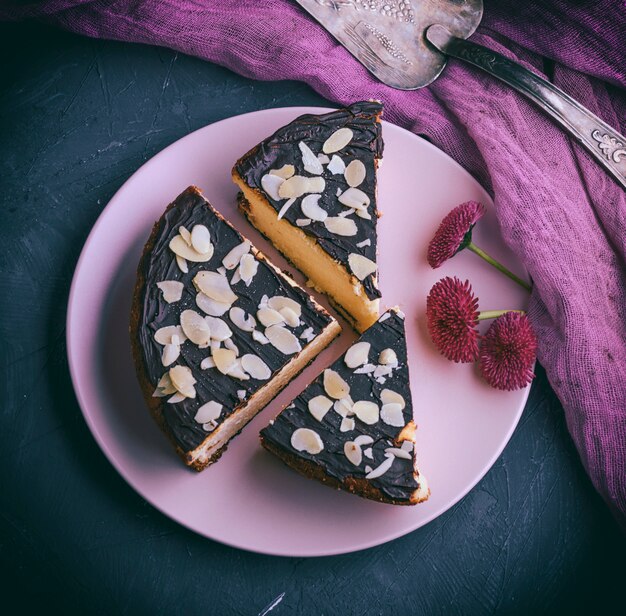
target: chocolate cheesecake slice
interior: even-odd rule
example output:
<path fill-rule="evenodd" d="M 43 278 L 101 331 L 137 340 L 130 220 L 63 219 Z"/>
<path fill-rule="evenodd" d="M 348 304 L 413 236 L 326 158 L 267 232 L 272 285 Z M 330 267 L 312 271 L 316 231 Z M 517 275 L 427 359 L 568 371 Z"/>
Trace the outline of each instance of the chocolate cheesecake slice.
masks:
<path fill-rule="evenodd" d="M 356 103 L 344 109 L 321 115 L 302 115 L 248 152 L 235 164 L 232 174 L 234 181 L 240 189 L 239 206 L 248 219 L 291 262 L 307 276 L 311 285 L 327 295 L 340 312 L 361 332 L 374 323 L 379 315 L 379 297 L 376 257 L 377 253 L 376 227 L 378 215 L 376 200 L 376 171 L 383 152 L 380 119 L 383 107 L 378 101 Z"/>
<path fill-rule="evenodd" d="M 396 505 L 414 505 L 427 499 L 430 492 L 426 481 L 417 468 L 415 445 L 415 432 L 405 337 L 404 316 L 396 307 L 387 312 L 339 359 L 316 379 L 261 432 L 261 444 L 298 472 L 333 487 L 345 490 L 366 498 Z"/>
<path fill-rule="evenodd" d="M 177 197 L 154 226 L 140 261 L 132 308 L 130 330 L 133 353 L 138 376 L 146 402 L 152 414 L 187 465 L 199 471 L 218 459 L 231 439 L 301 370 L 340 332 L 339 324 L 302 289 L 258 251 L 209 204 L 196 187 L 190 187 Z"/>

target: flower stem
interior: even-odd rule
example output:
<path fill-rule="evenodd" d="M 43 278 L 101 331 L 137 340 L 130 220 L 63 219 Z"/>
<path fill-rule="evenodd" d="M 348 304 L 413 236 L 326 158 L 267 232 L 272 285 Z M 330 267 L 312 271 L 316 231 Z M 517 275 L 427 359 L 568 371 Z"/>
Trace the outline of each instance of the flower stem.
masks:
<path fill-rule="evenodd" d="M 509 312 L 513 312 L 522 314 L 526 314 L 524 310 L 494 310 L 490 311 L 481 311 L 478 316 L 479 321 L 490 319 L 494 319 L 505 314 Z"/>
<path fill-rule="evenodd" d="M 514 274 L 493 258 L 486 253 L 472 242 L 467 245 L 467 248 L 479 256 L 515 282 L 530 292 L 532 287 L 525 281 Z"/>

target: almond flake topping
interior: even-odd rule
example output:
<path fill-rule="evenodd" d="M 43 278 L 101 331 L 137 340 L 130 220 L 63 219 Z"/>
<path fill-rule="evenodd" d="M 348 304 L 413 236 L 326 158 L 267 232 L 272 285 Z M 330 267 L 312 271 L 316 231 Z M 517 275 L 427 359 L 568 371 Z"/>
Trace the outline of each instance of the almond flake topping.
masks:
<path fill-rule="evenodd" d="M 323 222 L 328 216 L 326 211 L 318 205 L 319 200 L 322 196 L 319 194 L 309 194 L 302 199 L 301 206 L 302 213 L 311 220 Z"/>
<path fill-rule="evenodd" d="M 383 389 L 381 393 L 381 400 L 384 406 L 386 404 L 395 403 L 400 404 L 402 411 L 405 407 L 405 401 L 403 397 L 399 394 L 389 389 Z"/>
<path fill-rule="evenodd" d="M 323 178 L 319 176 L 311 177 L 307 177 L 298 175 L 294 175 L 282 183 L 279 188 L 278 192 L 280 199 L 284 199 L 297 198 L 307 193 L 322 193 L 325 187 L 325 182 Z"/>
<path fill-rule="evenodd" d="M 350 128 L 344 127 L 335 131 L 323 144 L 322 151 L 326 154 L 328 154 L 339 151 L 349 144 L 353 137 L 353 132 Z"/>
<path fill-rule="evenodd" d="M 359 419 L 368 425 L 372 425 L 378 422 L 379 418 L 379 408 L 376 403 L 369 401 L 358 401 L 353 404 L 352 410 Z"/>
<path fill-rule="evenodd" d="M 339 174 L 343 174 L 346 168 L 345 164 L 341 158 L 337 155 L 333 155 L 327 167 L 328 171 L 329 171 L 334 175 Z M 339 196 L 340 193 L 336 195 Z"/>
<path fill-rule="evenodd" d="M 317 157 L 321 164 L 328 164 L 330 161 L 329 157 L 325 154 L 317 154 L 319 155 Z"/>
<path fill-rule="evenodd" d="M 265 335 L 273 346 L 286 355 L 291 355 L 300 352 L 302 348 L 298 340 L 294 334 L 281 325 L 277 324 L 269 327 L 265 330 Z"/>
<path fill-rule="evenodd" d="M 370 203 L 370 199 L 364 192 L 357 188 L 350 187 L 339 196 L 338 201 L 347 207 L 357 210 L 365 210 Z"/>
<path fill-rule="evenodd" d="M 252 281 L 258 270 L 258 262 L 253 255 L 249 254 L 245 254 L 241 259 L 239 266 L 239 271 L 241 279 L 248 287 Z"/>
<path fill-rule="evenodd" d="M 355 276 L 361 281 L 371 274 L 375 273 L 377 269 L 376 263 L 367 258 L 362 255 L 355 253 L 351 253 L 348 257 L 348 261 L 351 269 Z"/>
<path fill-rule="evenodd" d="M 263 333 L 258 330 L 253 330 L 252 335 L 253 339 L 261 344 L 266 345 L 264 344 L 269 344 L 269 340 Z"/>
<path fill-rule="evenodd" d="M 344 417 L 340 425 L 340 432 L 346 432 L 351 431 L 355 429 L 355 422 L 353 418 Z"/>
<path fill-rule="evenodd" d="M 279 310 L 279 312 L 283 318 L 287 325 L 293 328 L 300 326 L 300 320 L 297 314 L 292 309 L 288 307 L 284 307 Z"/>
<path fill-rule="evenodd" d="M 385 449 L 385 454 L 390 454 L 397 458 L 407 459 L 408 460 L 412 459 L 412 455 L 405 450 L 400 448 L 391 447 Z"/>
<path fill-rule="evenodd" d="M 208 323 L 203 316 L 193 310 L 184 310 L 180 316 L 181 326 L 186 337 L 201 348 L 208 346 L 211 339 L 211 331 Z"/>
<path fill-rule="evenodd" d="M 291 444 L 293 448 L 300 452 L 305 451 L 313 455 L 320 453 L 324 448 L 323 442 L 318 434 L 313 430 L 305 428 L 298 428 L 293 433 L 291 437 Z"/>
<path fill-rule="evenodd" d="M 338 400 L 349 396 L 350 390 L 349 386 L 341 377 L 337 372 L 331 369 L 325 369 L 323 375 L 323 383 L 326 393 L 332 398 Z"/>
<path fill-rule="evenodd" d="M 178 231 L 180 235 L 187 244 L 188 246 L 192 246 L 191 234 L 186 227 L 181 225 L 178 230 Z"/>
<path fill-rule="evenodd" d="M 364 449 L 363 454 L 364 456 L 371 460 L 373 459 L 373 450 L 371 447 Z"/>
<path fill-rule="evenodd" d="M 246 390 L 242 389 L 241 390 L 237 390 L 237 396 L 239 400 L 244 400 L 246 396 Z"/>
<path fill-rule="evenodd" d="M 385 474 L 389 469 L 392 465 L 395 458 L 392 454 L 387 454 L 385 460 L 376 468 L 371 471 L 366 475 L 366 479 L 374 479 L 379 477 Z"/>
<path fill-rule="evenodd" d="M 200 254 L 207 254 L 212 248 L 209 231 L 207 227 L 203 225 L 195 225 L 191 232 L 191 244 L 194 250 Z"/>
<path fill-rule="evenodd" d="M 211 339 L 219 341 L 224 341 L 228 339 L 232 336 L 233 332 L 225 321 L 219 318 L 208 316 L 204 318 L 208 324 L 210 329 L 211 335 Z"/>
<path fill-rule="evenodd" d="M 169 376 L 172 384 L 180 394 L 187 398 L 195 398 L 196 394 L 194 386 L 196 382 L 190 369 L 185 366 L 175 366 L 169 369 Z"/>
<path fill-rule="evenodd" d="M 301 315 L 302 307 L 300 303 L 290 298 L 281 295 L 277 295 L 267 299 L 267 305 L 272 309 L 280 312 L 284 308 L 290 308 L 299 318 Z"/>
<path fill-rule="evenodd" d="M 374 440 L 371 436 L 367 435 L 360 435 L 354 439 L 354 442 L 360 446 L 373 444 Z"/>
<path fill-rule="evenodd" d="M 382 421 L 388 425 L 398 427 L 403 427 L 405 424 L 401 405 L 397 403 L 388 403 L 383 405 L 380 414 Z"/>
<path fill-rule="evenodd" d="M 347 367 L 353 369 L 363 365 L 367 362 L 371 346 L 369 342 L 358 342 L 349 348 L 344 357 L 344 360 Z"/>
<path fill-rule="evenodd" d="M 274 325 L 283 323 L 285 320 L 281 313 L 278 311 L 268 307 L 260 308 L 257 312 L 257 319 L 266 327 Z"/>
<path fill-rule="evenodd" d="M 180 347 L 179 340 L 178 336 L 173 336 L 171 344 L 165 344 L 162 355 L 162 366 L 167 367 L 174 363 L 178 358 L 180 354 Z"/>
<path fill-rule="evenodd" d="M 343 217 L 329 217 L 324 220 L 324 225 L 328 231 L 334 234 L 342 236 L 353 236 L 357 234 L 357 227 L 355 222 L 351 219 Z"/>
<path fill-rule="evenodd" d="M 332 406 L 333 402 L 327 397 L 322 395 L 318 395 L 311 399 L 308 403 L 308 408 L 310 413 L 317 421 L 321 422 L 325 416 Z"/>
<path fill-rule="evenodd" d="M 156 342 L 161 345 L 171 344 L 173 336 L 178 336 L 179 344 L 181 344 L 187 339 L 181 327 L 177 325 L 167 326 L 161 328 L 155 332 L 154 337 Z"/>
<path fill-rule="evenodd" d="M 341 416 L 345 418 L 354 414 L 352 410 L 353 402 L 351 398 L 348 396 L 336 401 L 334 404 L 334 411 Z"/>
<path fill-rule="evenodd" d="M 294 175 L 295 171 L 295 167 L 290 164 L 284 164 L 281 168 L 277 169 L 271 169 L 269 172 L 270 175 L 274 175 L 286 179 Z"/>
<path fill-rule="evenodd" d="M 240 262 L 242 257 L 250 251 L 250 244 L 247 240 L 231 249 L 222 260 L 222 264 L 227 270 L 231 270 L 238 266 Z"/>
<path fill-rule="evenodd" d="M 360 160 L 356 159 L 349 163 L 344 172 L 344 176 L 348 185 L 351 187 L 356 187 L 360 185 L 364 180 L 366 176 L 366 170 L 364 164 Z"/>
<path fill-rule="evenodd" d="M 305 218 L 300 218 L 295 221 L 298 227 L 302 227 L 307 226 L 311 224 L 311 219 Z"/>
<path fill-rule="evenodd" d="M 214 361 L 212 357 L 206 357 L 208 358 L 204 358 L 200 364 L 200 368 L 201 370 L 205 370 L 216 367 L 215 361 Z"/>
<path fill-rule="evenodd" d="M 375 371 L 376 367 L 374 364 L 367 363 L 361 367 L 354 370 L 354 374 L 367 374 L 371 373 Z"/>
<path fill-rule="evenodd" d="M 286 179 L 278 175 L 270 173 L 262 176 L 261 181 L 261 185 L 263 189 L 268 196 L 275 201 L 281 200 L 281 197 L 279 193 L 280 188 Z"/>
<path fill-rule="evenodd" d="M 195 417 L 194 416 L 195 421 L 202 424 L 217 420 L 222 412 L 223 405 L 218 403 L 214 401 L 209 401 L 198 408 Z"/>
<path fill-rule="evenodd" d="M 277 217 L 279 220 L 282 219 L 288 210 L 295 202 L 296 198 L 292 198 L 285 202 L 279 211 Z"/>
<path fill-rule="evenodd" d="M 228 374 L 237 364 L 237 360 L 236 353 L 230 349 L 220 348 L 213 351 L 212 356 L 218 370 L 223 374 Z"/>
<path fill-rule="evenodd" d="M 176 389 L 173 385 L 170 379 L 168 371 L 160 379 L 154 392 L 152 397 L 164 397 L 176 393 Z"/>
<path fill-rule="evenodd" d="M 225 303 L 216 301 L 203 293 L 199 292 L 196 296 L 195 300 L 196 304 L 202 311 L 211 316 L 222 316 L 229 310 L 232 304 L 230 303 Z"/>
<path fill-rule="evenodd" d="M 398 361 L 397 356 L 394 350 L 390 348 L 387 348 L 382 351 L 379 356 L 378 360 L 379 364 L 386 365 L 397 365 Z"/>
<path fill-rule="evenodd" d="M 267 364 L 259 357 L 253 354 L 244 354 L 241 359 L 241 367 L 253 378 L 259 380 L 265 380 L 269 379 L 271 375 L 271 371 Z"/>
<path fill-rule="evenodd" d="M 315 338 L 315 334 L 313 328 L 311 327 L 307 327 L 300 335 L 300 339 L 307 341 L 305 342 L 309 342 Z"/>
<path fill-rule="evenodd" d="M 184 286 L 183 282 L 167 280 L 165 281 L 157 282 L 157 287 L 162 291 L 162 295 L 165 302 L 169 303 L 173 303 L 178 301 L 181 299 Z"/>
<path fill-rule="evenodd" d="M 215 272 L 209 271 L 201 271 L 196 274 L 193 280 L 195 286 L 200 291 L 210 298 L 221 303 L 233 303 L 237 300 L 237 296 L 231 289 L 226 277 Z"/>
<path fill-rule="evenodd" d="M 299 144 L 299 148 L 301 152 L 304 169 L 307 172 L 315 175 L 319 175 L 323 173 L 323 168 L 322 164 L 311 150 L 302 140 Z"/>
<path fill-rule="evenodd" d="M 234 325 L 243 331 L 252 332 L 256 327 L 256 321 L 254 317 L 246 312 L 240 307 L 234 307 L 230 309 L 229 314 L 230 319 Z"/>
<path fill-rule="evenodd" d="M 362 461 L 362 454 L 361 447 L 352 441 L 347 441 L 344 445 L 344 453 L 347 459 L 355 466 L 359 466 Z"/>
<path fill-rule="evenodd" d="M 206 253 L 200 253 L 188 244 L 181 235 L 176 235 L 169 243 L 170 248 L 174 254 L 191 262 L 206 262 L 210 260 L 213 255 L 214 249 L 213 245 L 209 243 L 209 247 Z"/>
<path fill-rule="evenodd" d="M 360 248 L 367 247 L 371 246 L 371 240 L 372 239 L 368 238 L 356 244 L 356 246 Z"/>
<path fill-rule="evenodd" d="M 177 265 L 181 271 L 181 272 L 186 274 L 189 271 L 187 261 L 182 257 L 178 255 L 175 256 L 175 257 Z"/>

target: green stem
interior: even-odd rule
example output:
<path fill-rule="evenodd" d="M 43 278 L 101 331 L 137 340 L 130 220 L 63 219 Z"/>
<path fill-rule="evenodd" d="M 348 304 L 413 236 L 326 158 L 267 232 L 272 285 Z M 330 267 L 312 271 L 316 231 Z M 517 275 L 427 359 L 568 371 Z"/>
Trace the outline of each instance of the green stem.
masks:
<path fill-rule="evenodd" d="M 486 253 L 472 242 L 467 245 L 467 248 L 479 256 L 515 282 L 527 290 L 531 292 L 531 287 L 528 283 L 517 276 L 501 264 Z"/>
<path fill-rule="evenodd" d="M 481 311 L 478 316 L 479 321 L 498 318 L 500 316 L 509 312 L 513 312 L 522 314 L 526 314 L 524 310 L 493 310 L 491 311 Z"/>

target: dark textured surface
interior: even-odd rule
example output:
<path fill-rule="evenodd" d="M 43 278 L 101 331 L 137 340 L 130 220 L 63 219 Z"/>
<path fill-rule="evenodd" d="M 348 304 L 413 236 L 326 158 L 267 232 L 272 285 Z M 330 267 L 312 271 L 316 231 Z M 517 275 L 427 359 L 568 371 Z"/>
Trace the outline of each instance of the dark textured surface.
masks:
<path fill-rule="evenodd" d="M 40 607 L 54 613 L 142 614 L 258 614 L 279 598 L 271 616 L 296 614 L 577 613 L 599 613 L 623 599 L 626 542 L 584 473 L 565 426 L 562 410 L 540 369 L 523 416 L 507 448 L 484 479 L 461 502 L 432 523 L 406 537 L 362 553 L 322 559 L 273 558 L 239 551 L 203 539 L 160 515 L 131 490 L 108 463 L 90 435 L 75 400 L 66 366 L 64 317 L 70 281 L 81 246 L 104 205 L 133 171 L 156 152 L 191 130 L 235 114 L 267 107 L 326 104 L 301 84 L 252 82 L 217 67 L 161 49 L 88 40 L 31 26 L 0 26 L 0 175 L 2 202 L 0 285 L 2 392 L 0 439 L 0 553 L 3 607 L 19 607 L 27 614 Z"/>

